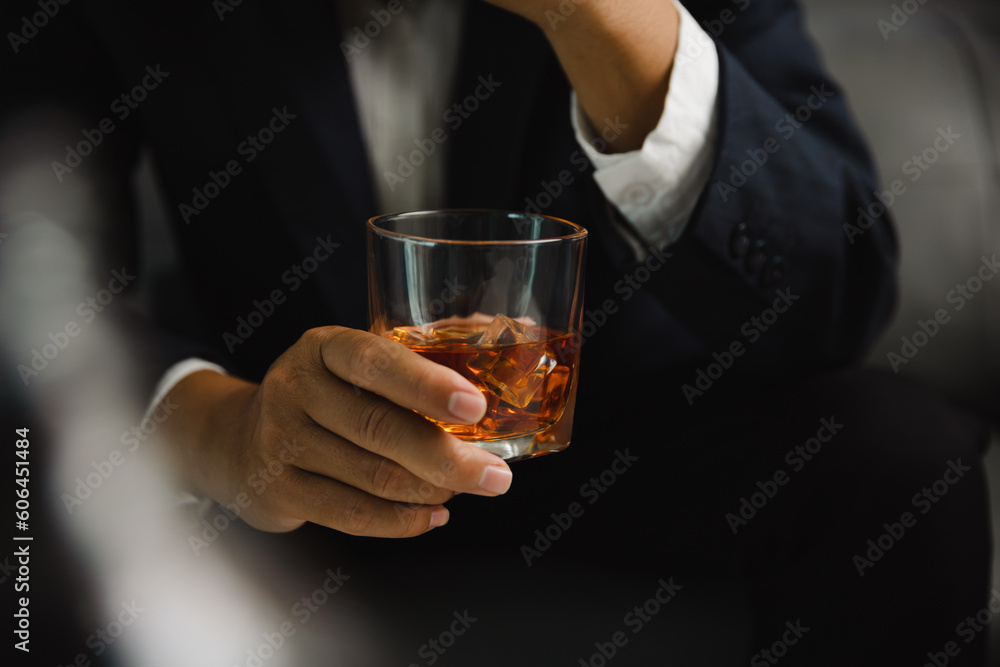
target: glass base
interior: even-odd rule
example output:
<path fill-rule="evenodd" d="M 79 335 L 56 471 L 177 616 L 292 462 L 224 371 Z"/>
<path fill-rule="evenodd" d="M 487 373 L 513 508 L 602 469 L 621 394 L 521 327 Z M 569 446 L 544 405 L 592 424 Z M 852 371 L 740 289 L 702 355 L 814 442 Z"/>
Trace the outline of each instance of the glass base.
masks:
<path fill-rule="evenodd" d="M 556 442 L 544 437 L 546 433 L 536 433 L 517 437 L 505 439 L 474 442 L 478 447 L 496 455 L 508 462 L 512 462 L 536 457 L 555 452 L 561 451 L 569 446 L 570 442 Z"/>

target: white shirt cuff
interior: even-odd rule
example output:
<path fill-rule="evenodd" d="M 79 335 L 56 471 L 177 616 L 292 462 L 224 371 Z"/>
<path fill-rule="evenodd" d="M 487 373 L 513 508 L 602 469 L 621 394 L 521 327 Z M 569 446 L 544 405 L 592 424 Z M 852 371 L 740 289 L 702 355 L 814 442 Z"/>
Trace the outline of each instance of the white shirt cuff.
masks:
<path fill-rule="evenodd" d="M 149 419 L 166 396 L 182 379 L 195 372 L 203 370 L 211 370 L 227 376 L 226 370 L 219 365 L 197 358 L 189 358 L 171 366 L 164 374 L 157 385 L 144 417 L 144 421 Z"/>
<path fill-rule="evenodd" d="M 678 45 L 663 114 L 639 150 L 613 154 L 602 153 L 593 146 L 600 138 L 586 119 L 574 92 L 571 98 L 571 119 L 578 141 L 595 168 L 594 178 L 605 196 L 621 213 L 647 247 L 664 248 L 679 237 L 710 177 L 714 150 L 718 132 L 716 108 L 719 82 L 719 59 L 715 45 L 683 5 L 674 0 L 680 15 Z M 645 248 L 636 248 L 638 254 L 644 254 Z"/>

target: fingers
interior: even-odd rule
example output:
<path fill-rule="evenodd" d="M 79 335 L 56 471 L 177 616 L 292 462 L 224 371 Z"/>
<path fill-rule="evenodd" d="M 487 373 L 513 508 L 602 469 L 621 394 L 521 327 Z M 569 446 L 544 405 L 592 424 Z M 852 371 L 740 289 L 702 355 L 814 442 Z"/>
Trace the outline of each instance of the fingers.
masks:
<path fill-rule="evenodd" d="M 307 443 L 303 448 L 303 452 L 295 461 L 295 465 L 301 469 L 340 481 L 376 497 L 391 501 L 415 504 L 439 505 L 454 497 L 454 492 L 436 485 L 417 476 L 395 461 L 379 456 L 327 431 L 313 423 L 307 430 L 306 438 Z"/>
<path fill-rule="evenodd" d="M 330 375 L 317 379 L 313 390 L 304 394 L 302 409 L 321 427 L 356 445 L 377 458 L 384 458 L 394 462 L 419 479 L 449 490 L 488 496 L 500 495 L 508 490 L 512 477 L 509 467 L 502 459 L 471 444 L 452 436 L 419 415 L 392 403 L 389 399 L 350 386 Z M 391 466 L 376 467 L 375 459 L 357 457 L 355 477 L 378 476 L 370 481 L 368 489 L 376 493 L 377 486 L 385 484 L 392 488 L 404 488 L 413 480 Z M 316 466 L 325 471 L 332 471 L 338 455 L 331 451 L 324 455 L 329 460 L 317 461 Z"/>
<path fill-rule="evenodd" d="M 329 327 L 312 330 L 273 364 L 255 394 L 250 465 L 266 466 L 281 479 L 267 489 L 268 502 L 259 504 L 249 518 L 267 529 L 286 529 L 306 520 L 355 535 L 398 537 L 418 535 L 447 522 L 449 512 L 441 505 L 458 492 L 492 496 L 507 492 L 513 476 L 503 459 L 451 435 L 414 411 L 455 423 L 474 423 L 485 413 L 485 399 L 477 387 L 450 369 L 423 358 L 398 343 L 360 331 Z M 294 453 L 285 452 L 278 443 L 293 442 Z"/>
<path fill-rule="evenodd" d="M 319 524 L 351 535 L 394 538 L 411 537 L 422 534 L 433 528 L 447 523 L 449 516 L 448 510 L 440 505 L 412 505 L 378 498 L 341 482 L 308 472 L 299 471 L 295 480 L 290 483 L 283 502 L 288 505 L 288 511 L 295 514 L 299 519 Z"/>
<path fill-rule="evenodd" d="M 335 375 L 357 386 L 380 395 L 392 402 L 445 422 L 467 424 L 478 422 L 485 415 L 486 399 L 473 384 L 451 369 L 426 359 L 399 343 L 366 332 L 338 327 L 323 328 L 320 352 L 323 364 Z"/>

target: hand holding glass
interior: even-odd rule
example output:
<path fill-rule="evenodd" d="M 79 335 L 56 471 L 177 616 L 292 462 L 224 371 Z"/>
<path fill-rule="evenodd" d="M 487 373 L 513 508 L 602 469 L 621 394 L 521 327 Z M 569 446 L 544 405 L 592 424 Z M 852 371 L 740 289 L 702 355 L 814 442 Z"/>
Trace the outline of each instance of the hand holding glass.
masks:
<path fill-rule="evenodd" d="M 475 425 L 436 423 L 449 432 L 509 461 L 530 458 L 569 446 L 578 371 L 587 231 L 571 222 L 545 216 L 489 210 L 454 210 L 407 213 L 382 216 L 368 220 L 369 319 L 372 332 L 396 340 L 427 358 L 454 369 L 477 386 L 487 399 L 487 414 Z"/>

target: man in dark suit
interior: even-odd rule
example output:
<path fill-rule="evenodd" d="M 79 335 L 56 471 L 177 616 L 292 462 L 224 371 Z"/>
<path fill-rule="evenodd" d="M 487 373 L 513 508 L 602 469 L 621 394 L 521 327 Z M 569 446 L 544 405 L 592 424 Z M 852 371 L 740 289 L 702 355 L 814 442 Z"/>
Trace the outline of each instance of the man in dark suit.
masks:
<path fill-rule="evenodd" d="M 571 219 L 591 231 L 586 290 L 595 333 L 587 338 L 577 411 L 577 442 L 568 453 L 517 467 L 517 485 L 507 464 L 438 430 L 411 410 L 452 422 L 475 422 L 485 410 L 480 392 L 456 375 L 365 332 L 364 224 L 417 166 L 415 160 L 378 163 L 353 60 L 369 47 L 328 2 L 182 2 L 159 6 L 77 0 L 47 9 L 41 27 L 31 3 L 13 3 L 4 110 L 8 128 L 43 128 L 54 176 L 38 193 L 77 180 L 100 191 L 97 231 L 90 232 L 98 266 L 135 265 L 129 175 L 141 145 L 151 152 L 173 219 L 183 279 L 192 289 L 190 323 L 135 333 L 147 371 L 144 395 L 179 361 L 199 356 L 219 366 L 187 367 L 159 387 L 188 408 L 167 422 L 190 491 L 232 505 L 250 473 L 276 462 L 281 474 L 240 517 L 264 531 L 289 531 L 308 522 L 350 535 L 413 537 L 450 521 L 445 503 L 477 517 L 434 543 L 510 548 L 581 492 L 580 482 L 608 466 L 616 449 L 631 466 L 628 488 L 598 493 L 586 527 L 567 535 L 551 561 L 591 559 L 643 568 L 718 572 L 732 566 L 754 595 L 759 646 L 769 645 L 788 618 L 810 617 L 811 637 L 785 662 L 879 664 L 942 646 L 963 613 L 974 613 L 985 592 L 983 486 L 976 456 L 985 436 L 980 424 L 909 387 L 866 373 L 828 373 L 859 362 L 891 312 L 895 242 L 863 142 L 849 118 L 844 98 L 822 69 L 793 1 L 697 2 L 687 9 L 655 0 L 467 3 L 449 93 L 451 132 L 412 143 L 424 156 L 443 155 L 433 206 L 526 209 Z M 673 79 L 701 54 L 682 26 L 714 33 L 715 76 L 697 184 L 660 196 L 665 161 L 652 159 L 639 181 L 611 183 L 614 162 L 594 168 L 595 153 L 641 155 L 669 122 Z M 960 458 L 969 469 L 947 499 L 882 564 L 866 543 L 895 528 L 910 496 Z M 378 558 L 402 547 L 420 555 L 422 546 L 389 547 L 330 534 L 327 539 Z M 959 548 L 944 553 L 936 541 L 967 545 L 975 566 L 959 573 Z M 936 568 L 949 574 L 925 584 L 915 604 L 912 577 Z M 351 382 L 387 357 L 392 363 L 358 392 Z M 400 3 L 370 14 L 388 33 L 387 17 L 406 14 Z M 456 493 L 497 497 L 488 508 Z M 809 436 L 835 450 L 821 458 Z M 47 198 L 39 195 L 27 207 L 45 211 Z M 963 658 L 982 650 L 979 637 Z"/>

